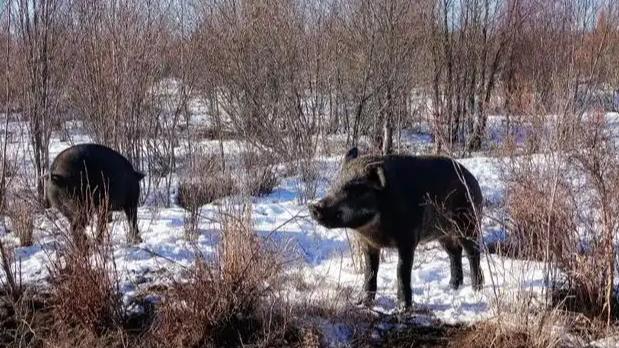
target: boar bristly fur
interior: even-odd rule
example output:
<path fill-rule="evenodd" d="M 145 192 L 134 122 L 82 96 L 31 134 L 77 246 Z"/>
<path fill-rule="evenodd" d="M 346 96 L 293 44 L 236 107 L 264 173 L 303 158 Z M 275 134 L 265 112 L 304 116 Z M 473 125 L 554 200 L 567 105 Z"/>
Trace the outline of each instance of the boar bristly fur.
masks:
<path fill-rule="evenodd" d="M 389 155 L 385 156 L 359 156 L 356 147 L 349 150 L 343 161 L 338 176 L 325 197 L 314 204 L 309 205 L 310 215 L 321 225 L 328 228 L 349 228 L 355 230 L 364 243 L 364 261 L 365 295 L 362 301 L 367 306 L 374 301 L 376 291 L 380 248 L 395 248 L 398 253 L 397 275 L 398 279 L 398 302 L 407 309 L 412 305 L 411 274 L 415 249 L 419 243 L 437 240 L 449 256 L 451 276 L 450 287 L 457 290 L 463 283 L 462 250 L 466 251 L 471 270 L 471 280 L 474 290 L 480 290 L 483 285 L 483 277 L 480 265 L 480 250 L 478 242 L 483 197 L 477 180 L 465 167 L 448 157 L 434 156 Z"/>
<path fill-rule="evenodd" d="M 99 230 L 96 238 L 100 241 L 102 237 L 103 226 L 111 220 L 111 211 L 125 211 L 130 227 L 129 234 L 127 238 L 128 242 L 133 244 L 141 241 L 139 234 L 137 222 L 137 210 L 140 192 L 140 181 L 144 178 L 144 174 L 135 170 L 131 163 L 123 156 L 115 150 L 99 144 L 86 143 L 72 146 L 64 150 L 55 158 L 45 179 L 46 189 L 46 197 L 52 207 L 60 211 L 69 221 L 71 225 L 71 234 L 79 241 L 83 241 L 85 237 L 83 234 L 92 214 L 98 214 Z M 108 209 L 102 209 L 106 203 Z"/>

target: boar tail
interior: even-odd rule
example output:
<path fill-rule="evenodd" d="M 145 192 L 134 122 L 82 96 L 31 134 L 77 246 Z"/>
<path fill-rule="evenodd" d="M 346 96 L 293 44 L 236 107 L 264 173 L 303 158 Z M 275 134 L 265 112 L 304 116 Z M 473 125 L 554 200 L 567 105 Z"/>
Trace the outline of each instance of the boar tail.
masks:
<path fill-rule="evenodd" d="M 145 177 L 145 174 L 141 172 L 137 171 L 134 171 L 135 176 L 139 182 L 141 180 Z"/>

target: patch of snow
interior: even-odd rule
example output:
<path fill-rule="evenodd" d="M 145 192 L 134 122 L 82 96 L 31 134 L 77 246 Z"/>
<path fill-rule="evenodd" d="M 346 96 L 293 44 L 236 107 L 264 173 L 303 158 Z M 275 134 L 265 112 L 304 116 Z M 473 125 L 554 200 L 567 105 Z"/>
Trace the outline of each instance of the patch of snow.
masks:
<path fill-rule="evenodd" d="M 354 269 L 345 229 L 329 230 L 319 226 L 308 217 L 306 202 L 301 199 L 299 193 L 306 188 L 298 176 L 289 176 L 268 196 L 253 199 L 252 214 L 257 234 L 270 237 L 278 243 L 290 247 L 302 256 L 302 262 L 296 264 L 310 286 L 312 294 L 290 287 L 290 297 L 302 301 L 308 297 L 325 298 L 344 289 L 361 290 L 363 276 Z M 493 316 L 495 308 L 524 290 L 537 297 L 544 291 L 544 265 L 534 262 L 507 259 L 492 255 L 483 255 L 481 263 L 486 284 L 480 293 L 473 291 L 470 283 L 468 259 L 463 257 L 464 285 L 454 292 L 449 285 L 450 273 L 448 256 L 435 241 L 417 248 L 412 276 L 413 301 L 418 306 L 432 312 L 434 317 L 448 323 L 473 322 Z M 119 272 L 126 302 L 145 284 L 157 284 L 163 281 L 159 275 L 162 271 L 176 274 L 192 264 L 196 251 L 209 255 L 213 253 L 219 241 L 219 227 L 217 222 L 219 206 L 215 203 L 201 207 L 198 228 L 200 233 L 194 244 L 185 240 L 185 221 L 188 212 L 179 207 L 164 208 L 153 204 L 163 191 L 155 188 L 138 211 L 138 223 L 143 242 L 135 246 L 126 245 L 125 237 L 128 227 L 123 213 L 114 213 L 114 222 L 110 227 L 113 246 L 113 256 Z M 57 230 L 51 221 L 40 217 L 36 219 L 35 245 L 27 247 L 17 247 L 16 254 L 24 281 L 42 283 L 47 275 L 46 266 L 54 256 L 59 237 L 51 232 Z M 499 169 L 501 158 L 477 156 L 458 160 L 476 176 L 481 186 L 486 206 L 493 207 L 501 204 L 505 189 Z M 375 310 L 394 314 L 397 283 L 397 258 L 394 251 L 385 250 L 378 274 L 378 289 Z M 341 154 L 316 159 L 320 173 L 315 197 L 323 196 L 333 175 L 337 171 Z M 320 323 L 333 346 L 346 341 L 351 337 L 350 329 L 343 325 L 326 322 Z M 11 149 L 23 168 L 33 166 L 28 154 L 29 144 L 11 144 Z M 503 237 L 503 232 L 492 219 L 484 218 L 483 223 L 485 241 Z M 405 141 L 414 146 L 427 146 L 431 139 L 423 132 L 404 133 Z M 50 160 L 71 144 L 54 136 L 50 144 Z M 246 147 L 237 141 L 224 141 L 226 155 L 238 154 Z M 221 144 L 216 141 L 203 141 L 198 144 L 202 152 L 217 153 Z M 74 143 L 90 141 L 89 137 L 75 132 L 70 135 Z M 13 246 L 19 242 L 15 235 L 5 234 L 1 238 Z M 24 132 L 16 122 L 10 122 L 11 131 Z M 179 156 L 187 152 L 186 143 L 177 148 Z M 61 218 L 55 223 L 66 229 L 67 223 Z M 176 85 L 162 86 L 160 92 L 167 92 Z M 196 124 L 205 121 L 198 116 Z M 174 176 L 172 186 L 178 181 Z M 92 234 L 92 225 L 87 232 Z M 501 122 L 498 117 L 493 122 Z"/>

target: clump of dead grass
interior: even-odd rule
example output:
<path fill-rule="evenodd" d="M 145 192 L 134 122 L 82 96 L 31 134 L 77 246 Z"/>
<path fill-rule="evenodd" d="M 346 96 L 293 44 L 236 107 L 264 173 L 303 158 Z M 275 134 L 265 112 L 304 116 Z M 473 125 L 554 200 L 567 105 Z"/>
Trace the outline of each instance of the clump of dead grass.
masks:
<path fill-rule="evenodd" d="M 219 156 L 212 155 L 200 155 L 192 160 L 188 169 L 179 182 L 176 200 L 177 204 L 191 212 L 195 212 L 199 207 L 213 202 L 218 199 L 228 196 L 236 192 L 234 183 L 231 177 L 224 170 L 224 164 Z"/>
<path fill-rule="evenodd" d="M 504 255 L 517 258 L 556 261 L 563 257 L 565 252 L 573 251 L 577 242 L 575 214 L 576 208 L 574 201 L 569 199 L 569 184 L 563 181 L 555 181 L 550 177 L 548 172 L 533 169 L 524 173 L 515 174 L 507 184 L 505 203 L 505 208 L 511 222 L 508 226 L 509 240 L 499 252 Z M 555 192 L 554 196 L 551 191 Z"/>
<path fill-rule="evenodd" d="M 59 229 L 58 234 L 66 243 L 56 244 L 55 257 L 51 259 L 47 267 L 49 272 L 50 296 L 49 300 L 56 322 L 61 323 L 65 329 L 76 329 L 84 331 L 96 336 L 102 336 L 111 331 L 115 331 L 122 327 L 126 315 L 121 296 L 118 272 L 111 246 L 109 233 L 102 233 L 102 238 L 99 243 L 93 239 L 86 243 L 86 237 L 71 236 L 71 231 Z M 103 225 L 99 228 L 108 228 Z"/>
<path fill-rule="evenodd" d="M 281 286 L 284 262 L 282 251 L 271 244 L 268 238 L 257 235 L 253 228 L 250 204 L 244 203 L 234 209 L 230 202 L 220 216 L 221 241 L 213 255 L 203 255 L 197 252 L 195 264 L 187 271 L 182 280 L 173 278 L 170 288 L 164 293 L 152 339 L 167 347 L 205 346 L 226 347 L 240 346 L 245 342 L 262 342 L 269 341 L 276 346 L 274 342 L 290 340 L 290 335 L 294 335 L 287 329 L 287 318 L 281 315 L 280 308 L 269 306 L 270 298 Z"/>
<path fill-rule="evenodd" d="M 512 223 L 508 225 L 509 239 L 508 244 L 501 247 L 509 256 L 540 261 L 547 265 L 545 275 L 550 286 L 550 307 L 581 313 L 592 320 L 598 320 L 603 317 L 609 326 L 619 315 L 619 304 L 614 278 L 617 264 L 613 239 L 619 229 L 619 154 L 616 143 L 607 130 L 608 125 L 604 115 L 594 114 L 579 117 L 567 114 L 555 127 L 555 132 L 549 135 L 542 132 L 539 140 L 543 147 L 535 149 L 543 154 L 528 157 L 512 156 L 506 177 L 507 191 L 505 207 Z M 543 125 L 548 122 L 536 122 Z"/>
<path fill-rule="evenodd" d="M 245 171 L 246 179 L 239 190 L 246 193 L 251 196 L 264 196 L 272 193 L 280 182 L 280 178 L 275 171 L 275 157 L 267 152 L 256 152 L 246 151 L 241 156 L 243 170 Z"/>
<path fill-rule="evenodd" d="M 33 214 L 33 205 L 25 198 L 19 197 L 15 197 L 12 201 L 8 203 L 6 214 L 9 218 L 11 222 L 11 231 L 14 232 L 19 239 L 21 246 L 29 246 L 33 245 L 34 223 L 35 214 Z"/>

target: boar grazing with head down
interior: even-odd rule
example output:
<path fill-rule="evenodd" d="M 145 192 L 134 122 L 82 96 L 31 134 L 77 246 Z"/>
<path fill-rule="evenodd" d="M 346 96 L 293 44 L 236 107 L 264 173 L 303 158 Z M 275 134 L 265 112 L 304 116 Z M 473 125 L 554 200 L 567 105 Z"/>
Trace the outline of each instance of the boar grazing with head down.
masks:
<path fill-rule="evenodd" d="M 85 241 L 84 229 L 88 225 L 91 215 L 97 214 L 99 222 L 97 240 L 101 241 L 101 233 L 105 225 L 111 218 L 111 211 L 125 211 L 130 227 L 130 231 L 127 240 L 132 244 L 141 242 L 137 224 L 137 207 L 139 202 L 140 182 L 145 175 L 135 170 L 126 158 L 116 151 L 103 145 L 89 143 L 75 145 L 64 150 L 55 158 L 45 179 L 46 191 L 46 198 L 50 205 L 60 211 L 69 221 L 71 225 L 71 233 L 78 243 Z"/>
<path fill-rule="evenodd" d="M 470 265 L 472 286 L 476 291 L 483 287 L 483 277 L 480 265 L 480 250 L 477 239 L 480 235 L 480 220 L 482 209 L 482 194 L 477 180 L 465 167 L 448 157 L 434 156 L 389 155 L 385 156 L 359 156 L 356 147 L 349 150 L 344 159 L 338 176 L 325 197 L 309 206 L 310 216 L 325 228 L 349 228 L 355 230 L 363 242 L 365 261 L 364 265 L 365 295 L 361 303 L 369 306 L 374 300 L 377 287 L 380 248 L 395 248 L 398 253 L 397 275 L 398 281 L 398 303 L 406 309 L 412 306 L 411 274 L 415 248 L 420 243 L 436 239 L 449 255 L 451 272 L 450 287 L 457 290 L 463 283 L 462 250 L 466 251 Z"/>

